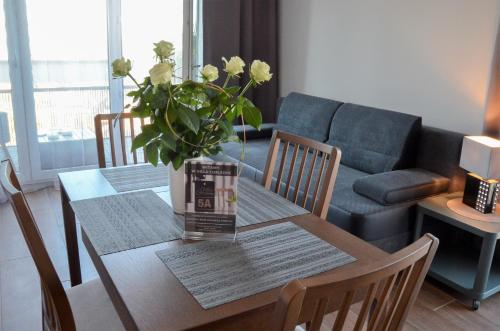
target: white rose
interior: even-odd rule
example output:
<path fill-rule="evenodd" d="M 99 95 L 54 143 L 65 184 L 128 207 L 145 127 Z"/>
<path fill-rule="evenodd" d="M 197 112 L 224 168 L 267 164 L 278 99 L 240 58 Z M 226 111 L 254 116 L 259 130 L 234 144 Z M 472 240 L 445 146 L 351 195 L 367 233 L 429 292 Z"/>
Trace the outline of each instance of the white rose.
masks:
<path fill-rule="evenodd" d="M 112 67 L 113 73 L 111 74 L 115 77 L 123 77 L 128 75 L 131 69 L 131 61 L 122 57 L 117 59 L 112 62 Z"/>
<path fill-rule="evenodd" d="M 208 64 L 204 66 L 200 73 L 204 79 L 210 82 L 212 82 L 218 79 L 219 77 L 218 68 L 212 65 Z"/>
<path fill-rule="evenodd" d="M 150 71 L 149 69 L 150 78 L 152 85 L 156 86 L 160 84 L 165 84 L 171 82 L 172 77 L 173 73 L 173 66 L 169 63 L 159 63 L 154 66 Z"/>
<path fill-rule="evenodd" d="M 162 40 L 157 43 L 154 43 L 155 47 L 153 49 L 157 56 L 164 57 L 168 57 L 174 54 L 174 45 L 170 42 Z"/>
<path fill-rule="evenodd" d="M 241 58 L 237 56 L 232 56 L 228 62 L 225 58 L 221 59 L 225 62 L 225 66 L 224 71 L 226 72 L 231 76 L 236 76 L 239 74 L 244 72 L 243 68 L 245 65 L 244 61 Z"/>
<path fill-rule="evenodd" d="M 254 60 L 251 66 L 250 73 L 251 78 L 258 84 L 263 82 L 268 81 L 272 78 L 272 73 L 270 73 L 270 66 L 265 62 L 258 60 Z"/>

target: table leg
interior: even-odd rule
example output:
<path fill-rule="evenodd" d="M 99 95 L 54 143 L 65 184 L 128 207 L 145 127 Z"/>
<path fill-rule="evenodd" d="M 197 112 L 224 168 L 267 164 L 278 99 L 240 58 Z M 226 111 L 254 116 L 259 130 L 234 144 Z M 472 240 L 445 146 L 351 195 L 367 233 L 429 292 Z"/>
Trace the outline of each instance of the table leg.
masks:
<path fill-rule="evenodd" d="M 63 185 L 60 183 L 61 198 L 66 244 L 68 259 L 68 263 L 70 275 L 71 286 L 75 286 L 82 283 L 79 254 L 75 215 L 70 205 L 68 196 Z"/>
<path fill-rule="evenodd" d="M 474 293 L 483 293 L 487 287 L 490 271 L 495 250 L 496 243 L 497 239 L 495 235 L 489 234 L 482 239 L 482 245 L 478 264 L 477 271 L 474 283 Z"/>
<path fill-rule="evenodd" d="M 415 224 L 415 228 L 413 240 L 414 242 L 418 240 L 421 236 L 422 229 L 423 225 L 424 214 L 419 210 L 418 210 Z"/>

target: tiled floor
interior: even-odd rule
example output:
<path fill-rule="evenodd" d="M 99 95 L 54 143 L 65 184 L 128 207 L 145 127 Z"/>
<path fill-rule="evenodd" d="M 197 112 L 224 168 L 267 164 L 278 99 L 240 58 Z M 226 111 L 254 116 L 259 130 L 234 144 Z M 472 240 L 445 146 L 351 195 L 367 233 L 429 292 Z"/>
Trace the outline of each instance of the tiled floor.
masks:
<path fill-rule="evenodd" d="M 41 311 L 40 290 L 36 271 L 12 211 L 8 204 L 2 204 L 0 210 L 0 331 L 32 331 L 41 329 Z M 448 294 L 431 283 L 426 282 L 408 319 L 405 330 L 455 330 L 474 331 L 500 330 L 500 295 L 495 296 L 481 303 L 479 311 L 474 312 Z M 66 287 L 69 287 L 69 279 L 62 218 L 60 207 L 59 192 L 53 189 L 46 189 L 41 191 L 30 193 L 27 197 L 49 252 L 59 274 Z M 84 281 L 98 277 L 93 265 L 82 244 L 80 244 L 81 250 L 80 254 Z M 327 316 L 321 330 L 332 330 L 333 316 Z M 359 308 L 354 307 L 349 316 L 348 321 L 355 321 L 356 313 Z"/>

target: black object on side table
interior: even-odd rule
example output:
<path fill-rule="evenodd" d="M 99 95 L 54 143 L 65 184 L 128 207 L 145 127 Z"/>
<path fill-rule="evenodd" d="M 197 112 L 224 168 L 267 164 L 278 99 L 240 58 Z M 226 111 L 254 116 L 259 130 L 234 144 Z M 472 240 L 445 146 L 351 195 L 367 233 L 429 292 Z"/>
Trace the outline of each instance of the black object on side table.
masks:
<path fill-rule="evenodd" d="M 472 308 L 477 311 L 481 301 L 500 291 L 500 265 L 494 263 L 495 246 L 500 236 L 500 222 L 491 222 L 475 220 L 458 214 L 447 207 L 447 201 L 463 196 L 463 192 L 457 192 L 424 199 L 417 204 L 418 208 L 414 240 L 418 239 L 422 234 L 422 227 L 428 222 L 442 222 L 469 233 L 482 238 L 482 242 L 479 256 L 475 253 L 470 244 L 465 242 L 461 247 L 451 247 L 445 243 L 441 242 L 428 275 L 450 287 L 472 301 Z"/>

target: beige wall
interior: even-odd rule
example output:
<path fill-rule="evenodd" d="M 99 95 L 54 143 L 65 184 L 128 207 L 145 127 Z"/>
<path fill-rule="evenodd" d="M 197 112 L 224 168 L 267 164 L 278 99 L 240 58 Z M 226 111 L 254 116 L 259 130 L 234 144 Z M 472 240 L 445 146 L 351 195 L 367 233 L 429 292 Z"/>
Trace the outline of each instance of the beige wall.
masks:
<path fill-rule="evenodd" d="M 281 96 L 296 91 L 356 103 L 395 110 L 422 116 L 424 124 L 478 135 L 482 131 L 495 42 L 500 16 L 500 0 L 280 0 L 280 72 Z"/>

